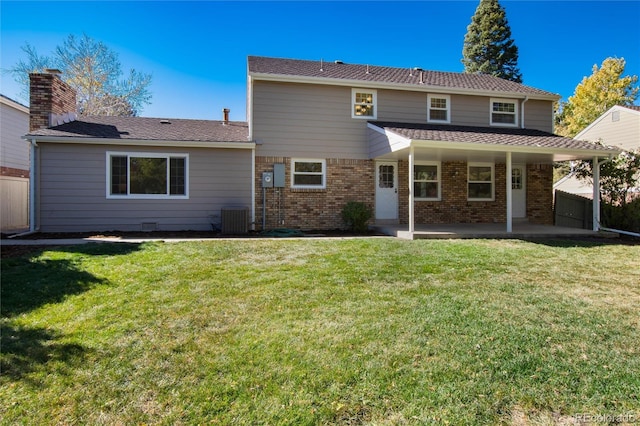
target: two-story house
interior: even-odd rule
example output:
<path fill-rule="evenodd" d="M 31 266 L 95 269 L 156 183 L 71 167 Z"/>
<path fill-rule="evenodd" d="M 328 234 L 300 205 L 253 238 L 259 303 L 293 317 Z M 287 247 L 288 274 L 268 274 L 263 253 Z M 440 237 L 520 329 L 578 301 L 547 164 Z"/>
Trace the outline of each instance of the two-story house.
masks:
<path fill-rule="evenodd" d="M 258 173 L 271 170 L 274 164 L 286 174 L 283 187 L 271 190 L 273 201 L 266 195 L 264 207 L 258 197 L 256 205 L 265 211 L 267 226 L 284 225 L 316 229 L 340 226 L 340 207 L 350 200 L 364 201 L 374 207 L 375 221 L 407 224 L 411 233 L 416 223 L 505 223 L 507 231 L 511 230 L 513 218 L 524 219 L 536 224 L 553 224 L 552 166 L 554 161 L 581 158 L 607 157 L 616 151 L 553 134 L 553 104 L 560 96 L 541 90 L 487 75 L 426 71 L 419 68 L 398 68 L 330 62 L 248 57 L 249 122 L 251 138 L 257 143 L 255 160 Z"/>
<path fill-rule="evenodd" d="M 317 61 L 253 57 L 248 57 L 247 122 L 161 119 L 132 117 L 73 117 L 74 100 L 41 101 L 68 97 L 70 89 L 53 73 L 32 75 L 31 131 L 25 137 L 36 147 L 37 181 L 34 204 L 38 211 L 37 227 L 42 231 L 161 230 L 207 230 L 223 209 L 246 209 L 249 223 L 257 230 L 283 227 L 302 229 L 333 229 L 342 227 L 341 208 L 349 201 L 361 201 L 373 206 L 376 222 L 405 224 L 411 233 L 416 223 L 503 223 L 509 232 L 515 217 L 542 224 L 552 224 L 552 162 L 561 160 L 602 158 L 617 154 L 618 150 L 553 135 L 553 104 L 558 95 L 490 76 Z"/>

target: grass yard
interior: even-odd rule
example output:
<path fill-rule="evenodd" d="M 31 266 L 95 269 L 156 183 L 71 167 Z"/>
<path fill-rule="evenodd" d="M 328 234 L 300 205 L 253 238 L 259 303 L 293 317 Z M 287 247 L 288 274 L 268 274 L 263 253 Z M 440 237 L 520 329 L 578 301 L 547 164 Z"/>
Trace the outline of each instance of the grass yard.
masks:
<path fill-rule="evenodd" d="M 640 422 L 640 245 L 570 241 L 529 242 L 514 240 L 403 241 L 392 239 L 346 239 L 264 240 L 260 239 L 185 243 L 99 244 L 49 249 L 21 257 L 2 259 L 2 340 L 0 388 L 0 424 L 81 424 L 104 425 L 161 424 L 283 425 L 566 424 L 582 419 Z"/>

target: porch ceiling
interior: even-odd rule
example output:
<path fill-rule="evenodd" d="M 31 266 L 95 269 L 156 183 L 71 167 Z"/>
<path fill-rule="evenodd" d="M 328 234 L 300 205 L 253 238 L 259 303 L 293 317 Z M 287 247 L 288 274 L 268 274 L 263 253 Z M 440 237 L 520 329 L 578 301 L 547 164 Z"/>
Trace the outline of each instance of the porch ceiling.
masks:
<path fill-rule="evenodd" d="M 507 152 L 512 153 L 512 162 L 525 163 L 548 163 L 571 160 L 613 156 L 619 153 L 619 149 L 568 138 L 536 130 L 512 128 L 494 128 L 407 123 L 369 122 L 369 133 L 370 154 L 372 158 L 397 160 L 407 158 L 410 147 L 414 147 L 415 161 L 476 161 L 499 162 L 505 161 Z"/>

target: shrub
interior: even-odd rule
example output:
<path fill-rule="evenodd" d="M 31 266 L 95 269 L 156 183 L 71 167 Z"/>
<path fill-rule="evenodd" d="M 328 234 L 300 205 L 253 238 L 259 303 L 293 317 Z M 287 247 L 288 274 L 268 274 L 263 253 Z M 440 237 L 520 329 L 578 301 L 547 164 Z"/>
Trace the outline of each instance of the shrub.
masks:
<path fill-rule="evenodd" d="M 342 208 L 342 218 L 348 229 L 358 233 L 363 233 L 367 231 L 367 222 L 372 218 L 373 214 L 372 209 L 366 204 L 362 202 L 350 201 Z"/>

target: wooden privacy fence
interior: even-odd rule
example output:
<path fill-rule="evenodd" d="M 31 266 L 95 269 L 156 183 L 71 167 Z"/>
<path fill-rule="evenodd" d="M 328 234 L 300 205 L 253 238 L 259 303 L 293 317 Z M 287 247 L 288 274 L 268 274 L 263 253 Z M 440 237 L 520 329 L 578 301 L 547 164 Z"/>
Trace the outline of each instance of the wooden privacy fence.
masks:
<path fill-rule="evenodd" d="M 19 231 L 23 231 L 29 228 L 28 196 L 29 192 L 29 179 L 14 177 L 2 176 L 0 179 L 0 232 L 9 233 Z"/>
<path fill-rule="evenodd" d="M 554 200 L 555 226 L 588 229 L 593 229 L 593 200 L 562 191 L 556 190 Z"/>

